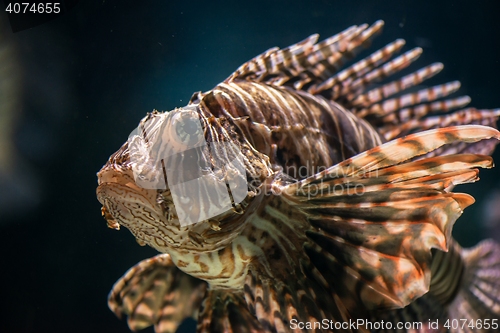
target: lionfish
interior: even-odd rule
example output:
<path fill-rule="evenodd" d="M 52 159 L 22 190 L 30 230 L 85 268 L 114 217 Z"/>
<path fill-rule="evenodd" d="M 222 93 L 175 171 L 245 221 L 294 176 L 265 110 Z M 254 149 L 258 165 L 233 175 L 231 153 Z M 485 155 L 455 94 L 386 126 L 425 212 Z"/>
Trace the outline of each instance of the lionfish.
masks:
<path fill-rule="evenodd" d="M 466 194 L 453 192 L 453 186 L 478 180 L 478 168 L 492 168 L 491 154 L 500 135 L 495 126 L 500 110 L 463 109 L 471 99 L 467 96 L 443 99 L 461 87 L 457 81 L 418 90 L 416 86 L 440 72 L 444 66 L 437 62 L 406 75 L 389 80 L 416 60 L 423 51 L 418 47 L 396 57 L 405 43 L 400 38 L 349 66 L 344 65 L 368 46 L 383 27 L 382 20 L 370 25 L 353 26 L 319 43 L 317 34 L 285 49 L 272 48 L 244 64 L 211 91 L 195 93 L 187 106 L 168 112 L 150 112 L 98 173 L 97 198 L 103 206 L 102 213 L 110 228 L 128 227 L 140 245 L 148 245 L 162 253 L 135 265 L 114 285 L 107 303 L 116 316 L 128 315 L 128 326 L 135 331 L 153 325 L 156 332 L 174 332 L 185 318 L 197 319 L 197 332 L 252 332 L 409 331 L 417 332 L 438 331 L 497 330 L 500 316 L 500 246 L 488 240 L 471 249 L 462 249 L 451 236 L 453 224 L 474 199 Z"/>

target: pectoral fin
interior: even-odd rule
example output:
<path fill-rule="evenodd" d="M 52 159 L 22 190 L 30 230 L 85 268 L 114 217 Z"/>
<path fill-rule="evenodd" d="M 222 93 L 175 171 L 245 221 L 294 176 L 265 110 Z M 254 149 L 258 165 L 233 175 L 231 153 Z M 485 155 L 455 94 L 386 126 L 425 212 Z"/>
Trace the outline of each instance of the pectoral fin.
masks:
<path fill-rule="evenodd" d="M 448 192 L 453 185 L 477 180 L 477 167 L 492 167 L 491 157 L 475 155 L 450 155 L 405 162 L 447 144 L 459 142 L 474 142 L 493 137 L 500 138 L 499 131 L 483 126 L 459 126 L 428 131 L 398 139 L 360 154 L 307 179 L 284 187 L 282 191 L 284 199 L 305 214 L 313 228 L 306 233 L 310 241 L 304 244 L 305 251 L 310 260 L 315 279 L 340 297 L 351 314 L 363 308 L 396 308 L 405 306 L 428 291 L 430 282 L 431 248 L 447 251 L 453 225 L 465 208 L 473 203 L 474 199 L 466 194 Z"/>
<path fill-rule="evenodd" d="M 168 254 L 162 254 L 152 258 L 142 261 L 132 268 L 119 280 L 115 284 L 108 298 L 108 304 L 111 310 L 120 318 L 124 314 L 128 316 L 128 324 L 131 330 L 136 331 L 154 325 L 156 333 L 174 333 L 181 322 L 188 317 L 198 318 L 198 309 L 206 292 L 207 282 L 196 279 L 180 271 L 173 263 Z"/>

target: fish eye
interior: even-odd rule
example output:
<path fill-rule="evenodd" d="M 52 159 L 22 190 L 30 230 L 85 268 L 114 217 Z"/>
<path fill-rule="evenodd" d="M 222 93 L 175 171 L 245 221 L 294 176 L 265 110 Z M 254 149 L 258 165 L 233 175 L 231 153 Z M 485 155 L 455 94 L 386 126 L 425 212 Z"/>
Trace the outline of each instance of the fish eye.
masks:
<path fill-rule="evenodd" d="M 191 119 L 188 119 L 179 126 L 178 127 L 176 130 L 177 130 L 179 135 L 179 129 L 188 135 L 193 135 L 197 134 L 200 130 L 199 125 L 194 120 L 190 118 Z"/>
<path fill-rule="evenodd" d="M 197 113 L 189 111 L 181 111 L 173 117 L 172 122 L 173 131 L 175 132 L 174 138 L 180 143 L 190 146 L 199 143 L 203 136 L 203 132 L 199 118 Z"/>

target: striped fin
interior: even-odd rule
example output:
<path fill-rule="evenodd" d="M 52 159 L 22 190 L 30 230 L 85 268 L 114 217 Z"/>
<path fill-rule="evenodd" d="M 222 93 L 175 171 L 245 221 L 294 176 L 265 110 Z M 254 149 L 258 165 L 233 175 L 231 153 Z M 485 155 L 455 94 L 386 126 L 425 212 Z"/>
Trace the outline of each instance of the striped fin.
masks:
<path fill-rule="evenodd" d="M 300 182 L 291 185 L 287 190 L 292 192 L 308 184 L 326 177 L 350 176 L 377 170 L 403 162 L 415 157 L 426 154 L 444 145 L 459 142 L 463 142 L 472 143 L 487 139 L 494 138 L 500 140 L 500 132 L 493 128 L 485 126 L 473 125 L 463 125 L 436 129 L 409 135 L 403 138 L 399 138 L 375 148 L 357 155 Z"/>
<path fill-rule="evenodd" d="M 429 294 L 443 307 L 449 304 L 456 296 L 461 283 L 461 279 L 464 268 L 464 262 L 461 255 L 462 249 L 456 241 L 452 241 L 449 247 L 449 251 L 445 252 L 437 250 L 433 251 L 433 256 L 431 268 L 431 282 Z"/>
<path fill-rule="evenodd" d="M 458 141 L 473 142 L 494 137 L 500 140 L 500 133 L 495 129 L 482 126 L 459 126 L 428 131 L 395 140 L 360 154 L 305 180 L 286 186 L 282 191 L 284 198 L 304 213 L 315 230 L 305 232 L 311 241 L 304 245 L 305 251 L 316 269 L 318 280 L 323 282 L 326 289 L 330 284 L 350 311 L 356 311 L 361 303 L 369 309 L 380 308 L 403 307 L 428 291 L 430 280 L 431 248 L 447 250 L 453 224 L 465 208 L 474 202 L 473 198 L 465 194 L 447 192 L 452 185 L 477 180 L 477 167 L 492 167 L 492 161 L 490 157 L 465 155 L 444 156 L 399 164 L 443 146 Z"/>
<path fill-rule="evenodd" d="M 434 331 L 443 332 L 498 332 L 491 324 L 493 320 L 500 321 L 500 245 L 491 240 L 485 240 L 473 248 L 469 249 L 463 249 L 454 241 L 448 253 L 437 251 L 433 254 L 432 263 L 432 277 L 429 292 L 406 307 L 401 309 L 386 311 L 375 311 L 371 313 L 371 321 L 381 321 L 417 323 L 423 323 L 421 327 L 414 327 L 416 333 L 424 333 L 429 332 L 429 322 L 434 323 L 432 327 Z M 410 332 L 410 330 L 398 330 L 394 327 L 382 332 Z M 488 322 L 490 328 L 482 324 Z M 448 330 L 445 324 L 449 325 L 452 329 Z M 481 324 L 481 329 L 476 325 Z"/>
<path fill-rule="evenodd" d="M 264 333 L 269 331 L 264 329 L 255 316 L 251 314 L 245 300 L 242 292 L 234 292 L 226 290 L 215 289 L 207 291 L 207 296 L 201 306 L 200 314 L 197 327 L 197 333 Z"/>
<path fill-rule="evenodd" d="M 404 124 L 392 127 L 392 130 L 383 134 L 387 137 L 397 137 L 414 132 L 447 126 L 454 126 L 468 124 L 475 124 L 485 126 L 495 127 L 498 117 L 500 114 L 500 110 L 479 110 L 472 108 L 445 115 L 429 117 L 422 120 L 409 120 Z M 469 143 L 459 142 L 447 145 L 433 151 L 419 158 L 454 154 L 475 154 L 490 155 L 494 150 L 497 144 L 497 140 L 484 140 L 479 142 Z"/>
<path fill-rule="evenodd" d="M 372 89 L 358 96 L 354 100 L 353 96 L 349 96 L 348 100 L 352 100 L 352 106 L 357 108 L 362 107 L 367 107 L 373 104 L 396 94 L 402 91 L 417 85 L 439 73 L 444 67 L 442 63 L 436 63 L 425 67 L 417 71 L 402 78 L 383 85 L 383 86 Z"/>
<path fill-rule="evenodd" d="M 244 64 L 227 79 L 226 83 L 242 80 L 260 82 L 277 86 L 284 85 L 316 95 L 320 95 L 339 104 L 361 118 L 365 119 L 389 140 L 405 135 L 411 132 L 398 130 L 399 125 L 416 131 L 430 129 L 427 118 L 431 113 L 445 113 L 465 106 L 471 101 L 468 96 L 441 100 L 457 91 L 460 87 L 460 83 L 455 81 L 414 92 L 410 90 L 434 76 L 444 68 L 442 63 L 431 64 L 403 77 L 396 76 L 422 54 L 422 48 L 415 48 L 393 59 L 394 55 L 405 45 L 404 40 L 399 39 L 374 52 L 370 55 L 345 68 L 342 67 L 364 48 L 368 47 L 373 39 L 381 32 L 384 22 L 378 21 L 371 26 L 365 25 L 353 26 L 332 37 L 317 43 L 318 35 L 313 35 L 303 41 L 283 49 L 273 48 Z M 486 118 L 487 124 L 495 127 L 500 114 L 494 110 L 490 111 L 495 112 L 493 117 L 484 113 L 475 114 Z M 491 153 L 495 145 L 489 145 L 478 150 Z M 458 112 L 475 112 L 467 108 Z M 379 82 L 383 84 L 377 87 L 372 85 Z M 449 116 L 455 117 L 456 111 Z"/>
<path fill-rule="evenodd" d="M 396 112 L 394 112 L 383 117 L 384 123 L 388 123 L 399 124 L 399 126 L 404 126 L 406 122 L 410 121 L 414 123 L 416 121 L 419 123 L 415 125 L 421 128 L 420 119 L 421 118 L 430 113 L 442 112 L 446 112 L 458 108 L 463 107 L 470 103 L 470 97 L 466 96 L 430 103 L 421 104 L 417 106 L 404 108 L 400 109 Z"/>
<path fill-rule="evenodd" d="M 389 44 L 382 49 L 377 51 L 368 57 L 343 70 L 336 75 L 328 79 L 324 82 L 318 85 L 314 85 L 307 90 L 314 95 L 331 88 L 336 85 L 359 77 L 363 75 L 367 72 L 383 63 L 392 57 L 392 55 L 400 50 L 404 46 L 405 42 L 402 38 Z"/>
<path fill-rule="evenodd" d="M 108 297 L 108 306 L 120 319 L 124 314 L 128 316 L 128 325 L 133 332 L 154 325 L 156 333 L 173 333 L 184 319 L 191 317 L 196 319 L 199 307 L 202 301 L 207 286 L 205 282 L 194 278 L 180 271 L 173 263 L 168 254 L 161 254 L 152 258 L 142 261 L 133 267 L 119 280 L 114 285 Z"/>
<path fill-rule="evenodd" d="M 382 131 L 384 136 L 392 138 L 402 136 L 414 132 L 436 128 L 461 125 L 471 125 L 476 124 L 493 127 L 500 115 L 500 109 L 492 110 L 478 110 L 474 108 L 470 108 L 458 111 L 451 114 L 429 117 L 422 120 L 418 119 L 405 119 L 405 123 L 393 127 L 388 131 Z M 460 100 L 456 103 L 462 103 Z M 467 102 L 466 99 L 463 103 Z"/>
<path fill-rule="evenodd" d="M 462 255 L 465 265 L 465 270 L 461 284 L 461 288 L 454 300 L 449 306 L 449 312 L 448 316 L 450 320 L 455 319 L 467 319 L 468 325 L 472 319 L 475 325 L 480 321 L 484 323 L 486 318 L 491 322 L 496 319 L 496 323 L 500 322 L 500 245 L 492 240 L 485 240 L 473 248 L 463 250 Z M 485 326 L 472 328 L 467 325 L 464 329 L 450 330 L 453 332 L 498 332 L 498 326 L 495 330 L 491 325 L 489 330 Z"/>
<path fill-rule="evenodd" d="M 439 332 L 497 332 L 498 328 L 492 328 L 492 320 L 500 321 L 500 245 L 491 240 L 485 240 L 472 249 L 463 249 L 454 241 L 448 253 L 437 251 L 433 252 L 431 285 L 429 292 L 406 307 L 401 309 L 386 311 L 373 311 L 370 315 L 370 321 L 401 322 L 412 323 L 421 323 L 421 326 L 412 326 L 413 330 L 407 329 L 397 329 L 395 325 L 390 329 L 385 330 L 385 332 L 409 332 L 424 333 L 429 332 L 429 328 Z M 490 329 L 487 329 L 483 323 L 488 323 Z M 433 327 L 428 327 L 431 322 Z"/>
<path fill-rule="evenodd" d="M 445 333 L 449 331 L 442 326 L 446 322 L 447 316 L 446 307 L 443 307 L 429 292 L 404 308 L 400 309 L 392 310 L 373 311 L 367 321 L 374 323 L 378 323 L 382 321 L 386 323 L 392 323 L 392 326 L 386 325 L 384 330 L 377 331 L 375 332 L 394 333 Z M 404 326 L 398 328 L 397 323 L 403 323 Z"/>
<path fill-rule="evenodd" d="M 325 91 L 330 90 L 338 91 L 339 90 L 337 86 L 347 86 L 355 79 L 360 77 L 381 64 L 382 64 L 392 57 L 394 53 L 399 52 L 406 42 L 402 39 L 398 39 L 364 59 L 359 61 L 353 65 L 343 70 L 336 75 L 328 79 L 320 84 L 311 86 L 308 90 L 311 94 L 318 94 Z M 333 88 L 337 87 L 337 89 Z"/>
<path fill-rule="evenodd" d="M 315 81 L 324 80 L 338 72 L 347 61 L 353 58 L 363 49 L 370 45 L 372 40 L 380 33 L 383 27 L 383 21 L 377 21 L 371 26 L 363 25 L 358 28 L 355 34 L 351 35 L 351 40 L 340 41 L 340 47 L 332 47 L 328 48 L 327 56 L 324 62 L 317 64 L 317 55 L 325 53 L 325 47 L 315 47 L 309 59 L 311 60 L 313 71 Z M 318 46 L 321 46 L 321 42 Z"/>
<path fill-rule="evenodd" d="M 430 322 L 434 332 L 445 332 L 443 325 L 446 321 L 447 317 L 447 306 L 457 294 L 459 288 L 464 267 L 463 261 L 461 257 L 461 249 L 456 242 L 451 242 L 448 253 L 437 250 L 433 250 L 431 269 L 431 280 L 429 292 L 424 295 L 404 308 L 400 309 L 380 311 L 375 310 L 370 315 L 370 321 L 388 321 L 393 323 L 400 322 L 410 323 L 406 329 L 398 329 L 395 324 L 391 329 L 387 329 L 386 332 L 411 332 L 424 333 L 430 331 Z"/>
<path fill-rule="evenodd" d="M 353 26 L 336 35 L 316 44 L 318 35 L 313 35 L 303 41 L 283 49 L 273 48 L 245 63 L 223 82 L 229 83 L 233 81 L 243 80 L 261 82 L 277 85 L 291 85 L 295 83 L 297 87 L 301 87 L 308 83 L 320 83 L 336 73 L 346 61 L 354 57 L 362 49 L 369 45 L 371 41 L 381 30 L 383 26 L 383 21 L 377 21 L 371 27 L 365 24 L 360 26 Z"/>
<path fill-rule="evenodd" d="M 348 332 L 352 332 L 352 327 L 337 325 L 353 320 L 337 295 L 333 295 L 311 276 L 315 273 L 302 261 L 303 266 L 301 271 L 286 267 L 287 279 L 283 281 L 275 278 L 270 278 L 263 270 L 253 266 L 250 270 L 245 282 L 245 299 L 250 310 L 258 319 L 265 332 Z M 363 328 L 359 327 L 355 332 L 366 332 Z M 325 319 L 330 326 L 321 326 Z M 308 323 L 312 327 L 305 327 Z M 278 265 L 275 270 L 280 270 Z"/>
<path fill-rule="evenodd" d="M 334 92 L 331 98 L 332 98 L 346 106 L 349 107 L 349 103 L 342 103 L 345 95 L 348 98 L 353 98 L 358 95 L 354 91 L 360 92 L 366 86 L 372 83 L 380 81 L 396 72 L 400 71 L 407 67 L 421 55 L 422 51 L 420 48 L 416 48 L 384 64 L 379 68 L 374 69 L 365 75 L 354 81 L 350 85 L 350 81 L 342 82 L 342 88 L 333 87 Z"/>
<path fill-rule="evenodd" d="M 389 99 L 377 104 L 370 106 L 369 108 L 363 109 L 358 112 L 358 116 L 365 117 L 368 115 L 377 115 L 384 116 L 391 113 L 406 107 L 437 99 L 448 95 L 457 91 L 460 87 L 460 82 L 456 81 L 436 86 L 418 91 L 418 92 L 406 94 L 400 97 Z"/>

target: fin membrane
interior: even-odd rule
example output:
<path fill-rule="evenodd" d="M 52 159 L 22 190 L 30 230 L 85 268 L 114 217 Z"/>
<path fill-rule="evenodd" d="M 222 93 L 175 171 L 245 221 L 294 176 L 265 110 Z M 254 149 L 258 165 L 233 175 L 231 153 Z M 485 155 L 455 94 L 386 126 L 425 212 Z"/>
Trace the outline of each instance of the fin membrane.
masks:
<path fill-rule="evenodd" d="M 450 187 L 456 184 L 477 180 L 477 167 L 492 167 L 492 160 L 489 156 L 467 155 L 456 155 L 430 158 L 402 163 L 429 152 L 446 144 L 458 142 L 473 142 L 494 137 L 500 140 L 500 133 L 495 129 L 482 126 L 459 126 L 428 131 L 398 139 L 360 154 L 306 179 L 282 188 L 283 198 L 304 213 L 314 228 L 306 232 L 310 241 L 304 244 L 304 249 L 314 267 L 316 281 L 339 296 L 351 314 L 362 310 L 362 306 L 367 309 L 404 307 L 428 291 L 431 277 L 431 248 L 447 251 L 453 225 L 465 208 L 474 202 L 473 198 L 465 194 L 449 192 Z"/>
<path fill-rule="evenodd" d="M 279 85 L 295 86 L 302 89 L 306 84 L 311 83 L 319 84 L 336 73 L 346 61 L 356 56 L 360 51 L 368 46 L 373 38 L 382 30 L 383 21 L 377 21 L 371 26 L 364 24 L 360 26 L 353 26 L 317 44 L 318 35 L 314 34 L 303 41 L 283 49 L 272 48 L 239 67 L 225 82 L 244 80 Z"/>
<path fill-rule="evenodd" d="M 435 332 L 498 332 L 498 323 L 500 319 L 500 245 L 491 240 L 485 240 L 472 249 L 463 249 L 455 242 L 448 253 L 437 251 L 433 254 L 431 284 L 429 292 L 402 309 L 386 311 L 373 311 L 370 316 L 370 322 L 378 322 L 382 320 L 393 323 L 400 322 L 409 323 L 413 329 L 398 329 L 394 326 L 383 332 L 408 332 L 425 333 L 430 331 Z M 416 327 L 414 323 L 422 323 Z"/>
<path fill-rule="evenodd" d="M 467 324 L 463 329 L 453 330 L 450 332 L 498 332 L 499 328 L 491 326 L 488 330 L 485 325 L 480 328 L 476 325 L 480 320 L 484 325 L 485 320 L 489 319 L 490 324 L 494 321 L 500 325 L 500 245 L 492 240 L 484 240 L 472 249 L 463 249 L 462 256 L 465 263 L 465 269 L 461 284 L 461 288 L 454 300 L 450 305 L 448 317 L 450 320 L 457 319 L 467 319 Z M 472 327 L 468 325 L 471 319 L 476 326 Z"/>
<path fill-rule="evenodd" d="M 174 333 L 183 320 L 189 317 L 197 318 L 198 310 L 206 291 L 207 286 L 206 282 L 194 278 L 180 271 L 173 263 L 168 254 L 162 254 L 143 261 L 133 267 L 119 280 L 115 283 L 108 297 L 108 304 L 111 310 L 120 318 L 124 314 L 128 316 L 128 324 L 131 330 L 136 331 L 154 325 L 156 333 Z"/>
<path fill-rule="evenodd" d="M 345 64 L 353 59 L 364 49 L 368 48 L 373 40 L 382 30 L 384 22 L 379 20 L 372 25 L 353 26 L 331 37 L 319 42 L 317 33 L 298 43 L 282 49 L 272 48 L 240 66 L 225 82 L 244 81 L 260 82 L 276 86 L 286 86 L 324 97 L 366 120 L 383 135 L 387 141 L 412 133 L 439 127 L 473 124 L 479 124 L 495 127 L 500 114 L 500 109 L 490 110 L 480 110 L 473 108 L 463 109 L 471 100 L 468 96 L 448 97 L 460 89 L 460 81 L 454 81 L 418 90 L 417 86 L 437 74 L 445 67 L 440 63 L 434 63 L 401 77 L 397 75 L 421 56 L 423 50 L 417 47 L 395 57 L 405 44 L 404 40 L 398 39 L 364 58 L 344 68 Z M 476 145 L 470 153 L 491 154 L 496 144 L 483 142 Z"/>
<path fill-rule="evenodd" d="M 307 263 L 302 261 L 302 269 L 287 268 L 287 281 L 269 277 L 261 270 L 252 265 L 245 281 L 244 295 L 250 311 L 258 320 L 264 332 L 348 332 L 366 332 L 363 328 L 356 330 L 349 326 L 341 326 L 342 323 L 348 323 L 351 318 L 347 310 L 343 305 L 338 296 L 326 289 L 312 277 L 313 271 L 306 267 Z"/>
<path fill-rule="evenodd" d="M 369 322 L 379 322 L 383 321 L 393 323 L 393 327 L 384 330 L 384 332 L 416 332 L 420 333 L 433 332 L 446 332 L 447 330 L 443 325 L 446 323 L 448 306 L 457 294 L 462 278 L 464 263 L 461 256 L 461 249 L 456 242 L 452 241 L 448 252 L 443 252 L 439 250 L 434 250 L 433 253 L 431 269 L 431 280 L 429 292 L 414 301 L 407 306 L 401 309 L 389 310 L 375 310 L 370 313 Z M 405 323 L 406 327 L 398 328 L 395 323 Z"/>
<path fill-rule="evenodd" d="M 269 331 L 263 329 L 263 328 L 255 316 L 251 314 L 243 295 L 242 291 L 238 292 L 234 292 L 227 290 L 209 290 L 206 297 L 201 306 L 200 316 L 198 320 L 197 333 L 264 333 Z"/>
<path fill-rule="evenodd" d="M 435 299 L 430 294 L 425 294 L 404 308 L 395 310 L 383 311 L 374 311 L 367 321 L 374 324 L 382 322 L 388 323 L 392 323 L 392 327 L 387 326 L 382 330 L 369 329 L 373 332 L 396 333 L 444 333 L 448 331 L 442 326 L 446 321 L 446 309 Z M 407 327 L 398 328 L 396 323 L 401 323 Z M 368 324 L 366 328 L 371 328 Z"/>

